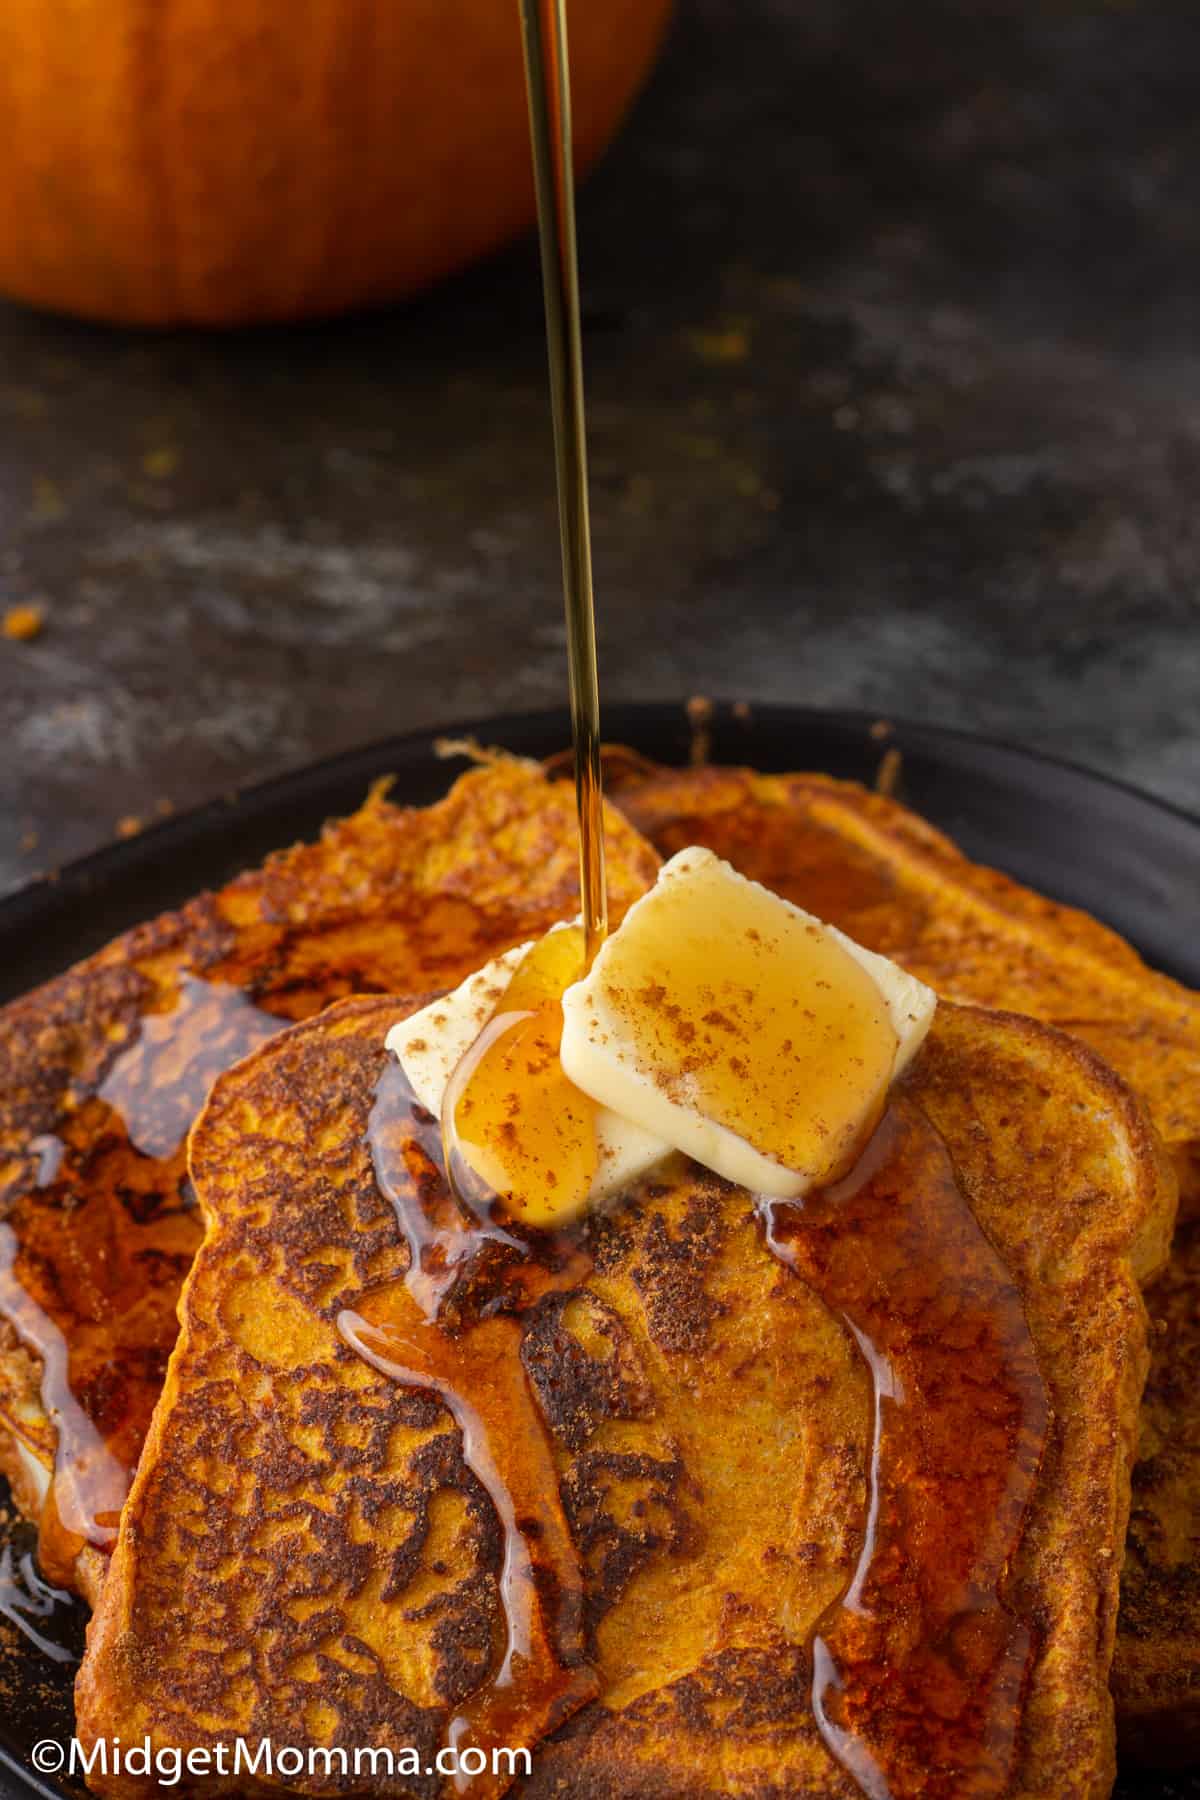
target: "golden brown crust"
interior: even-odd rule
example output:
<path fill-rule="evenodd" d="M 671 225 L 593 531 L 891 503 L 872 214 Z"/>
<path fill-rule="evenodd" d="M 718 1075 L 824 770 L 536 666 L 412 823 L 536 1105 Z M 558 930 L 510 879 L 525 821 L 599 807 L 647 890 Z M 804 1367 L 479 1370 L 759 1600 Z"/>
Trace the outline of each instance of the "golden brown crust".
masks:
<path fill-rule="evenodd" d="M 251 1008 L 230 1011 L 219 996 L 249 994 L 258 1008 L 286 1024 L 350 992 L 431 991 L 454 984 L 489 957 L 575 911 L 578 891 L 572 796 L 531 764 L 508 757 L 467 773 L 433 808 L 397 809 L 378 788 L 356 815 L 328 825 L 318 842 L 273 855 L 264 867 L 133 930 L 48 985 L 0 1010 L 0 1213 L 21 1240 L 17 1276 L 69 1340 L 73 1388 L 124 1461 L 135 1462 L 175 1338 L 177 1297 L 201 1234 L 186 1184 L 182 1140 L 221 1062 L 218 1039 L 224 1031 L 232 1058 L 262 1038 L 263 1025 Z M 20 1440 L 48 1473 L 56 1437 L 38 1393 L 42 1363 L 10 1334 L 0 1340 L 0 1432 Z M 155 1105 L 150 1155 L 129 1141 L 125 1120 L 98 1096 L 123 1052 L 136 1053 L 145 1018 L 169 1014 L 163 1057 L 144 1076 Z M 610 895 L 618 916 L 653 877 L 657 858 L 617 814 L 608 823 Z M 36 1187 L 48 1142 L 67 1145 L 48 1187 Z M 25 1480 L 19 1494 L 37 1508 L 37 1484 Z"/>
<path fill-rule="evenodd" d="M 1139 1401 L 1148 1360 L 1146 1316 L 1134 1268 L 1135 1246 L 1163 1234 L 1174 1211 L 1175 1181 L 1134 1096 L 1097 1056 L 1057 1031 L 1016 1015 L 989 1015 L 1004 1029 L 994 1036 L 976 1033 L 977 1011 L 943 1006 L 914 1078 L 921 1104 L 948 1139 L 977 1216 L 1019 1281 L 1051 1399 L 1054 1422 L 1040 1477 L 1045 1498 L 1022 1545 L 1013 1581 L 1034 1595 L 1046 1646 L 1026 1702 L 1031 1766 L 1016 1791 L 1065 1797 L 1107 1792 L 1114 1772 L 1110 1746 L 1101 1769 L 1093 1761 L 1096 1743 L 1111 1745 L 1111 1704 L 1105 1679 L 1112 1655 Z M 1069 1671 L 1091 1657 L 1101 1679 L 1082 1683 Z"/>
<path fill-rule="evenodd" d="M 272 1041 L 219 1081 L 192 1141 L 192 1166 L 210 1226 L 185 1292 L 183 1329 L 129 1505 L 78 1685 L 79 1731 L 188 1746 L 241 1732 L 294 1744 L 434 1740 L 494 1641 L 498 1544 L 489 1504 L 462 1462 L 457 1432 L 437 1402 L 380 1380 L 337 1337 L 335 1313 L 405 1262 L 392 1214 L 378 1195 L 365 1142 L 366 1119 L 396 1003 L 349 1001 Z M 843 1589 L 859 1549 L 870 1437 L 867 1381 L 846 1331 L 812 1292 L 769 1257 L 747 1197 L 681 1163 L 594 1230 L 594 1267 L 582 1296 L 548 1302 L 526 1341 L 525 1364 L 555 1439 L 564 1505 L 583 1561 L 601 1698 L 543 1747 L 525 1792 L 539 1796 L 846 1796 L 854 1792 L 814 1728 L 804 1645 L 818 1618 Z M 977 1215 L 1019 1282 L 1055 1421 L 1008 1601 L 1039 1633 L 1013 1793 L 1030 1800 L 1100 1800 L 1113 1776 L 1111 1712 L 1106 1685 L 1146 1326 L 1130 1255 L 1174 1197 L 1135 1101 L 1085 1047 L 1030 1021 L 945 1005 L 906 1089 L 942 1131 Z M 148 1789 L 133 1779 L 100 1788 L 128 1800 Z"/>
<path fill-rule="evenodd" d="M 30 1436 L 18 1435 L 10 1429 L 0 1432 L 0 1473 L 8 1483 L 12 1499 L 17 1507 L 28 1519 L 36 1521 L 40 1515 L 52 1466 L 52 1448 L 35 1449 L 31 1440 L 42 1427 L 37 1365 L 25 1351 L 9 1327 L 0 1324 L 0 1378 L 5 1384 L 4 1404 L 8 1410 L 8 1417 L 31 1416 Z"/>

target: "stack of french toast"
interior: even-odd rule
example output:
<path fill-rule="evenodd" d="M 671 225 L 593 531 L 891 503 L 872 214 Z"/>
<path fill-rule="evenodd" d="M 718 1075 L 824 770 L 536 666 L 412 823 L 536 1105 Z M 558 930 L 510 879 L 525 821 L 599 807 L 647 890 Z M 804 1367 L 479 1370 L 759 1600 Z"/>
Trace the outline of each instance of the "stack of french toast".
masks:
<path fill-rule="evenodd" d="M 1043 1412 L 997 1591 L 1018 1656 L 1006 1698 L 962 1752 L 938 1761 L 927 1722 L 909 1722 L 887 1772 L 841 1755 L 814 1712 L 813 1645 L 853 1585 L 879 1496 L 871 1452 L 880 1389 L 845 1317 L 770 1256 L 748 1197 L 689 1164 L 646 1184 L 598 1222 L 586 1274 L 530 1312 L 520 1358 L 549 1446 L 537 1503 L 569 1551 L 556 1583 L 538 1587 L 528 1646 L 571 1644 L 526 1732 L 528 1768 L 484 1775 L 457 1791 L 567 1797 L 958 1795 L 1094 1800 L 1113 1785 L 1116 1750 L 1186 1763 L 1200 1744 L 1200 1002 L 1097 922 L 978 866 L 898 802 L 825 776 L 656 766 L 620 751 L 608 757 L 608 886 L 614 922 L 653 883 L 660 858 L 696 844 L 904 967 L 940 996 L 931 1034 L 901 1085 L 903 1105 L 932 1125 L 1030 1345 Z M 43 1573 L 94 1609 L 76 1692 L 79 1736 L 203 1749 L 238 1738 L 328 1749 L 403 1743 L 418 1749 L 415 1775 L 197 1777 L 194 1792 L 454 1794 L 436 1758 L 502 1654 L 506 1534 L 464 1443 L 464 1420 L 435 1393 L 386 1381 L 348 1347 L 337 1323 L 409 1254 L 366 1144 L 389 1028 L 499 955 L 577 912 L 574 793 L 539 765 L 495 755 L 470 770 L 431 808 L 397 808 L 382 789 L 320 837 L 141 927 L 0 1013 L 0 1468 L 39 1532 Z M 930 1654 L 969 1691 L 975 1648 L 951 1626 Z M 114 1797 L 153 1793 L 154 1775 L 94 1770 L 91 1785 Z"/>

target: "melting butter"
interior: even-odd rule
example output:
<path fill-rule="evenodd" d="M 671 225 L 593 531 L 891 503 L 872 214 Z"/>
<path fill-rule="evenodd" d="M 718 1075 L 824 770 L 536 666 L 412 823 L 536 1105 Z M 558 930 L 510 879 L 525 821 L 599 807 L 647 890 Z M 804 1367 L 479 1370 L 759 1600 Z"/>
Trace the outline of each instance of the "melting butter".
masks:
<path fill-rule="evenodd" d="M 739 1185 L 771 1196 L 794 1197 L 845 1172 L 880 1119 L 890 1084 L 916 1053 L 931 1023 L 937 996 L 894 964 L 738 873 L 708 850 L 693 848 L 678 853 L 601 949 L 590 972 L 564 993 L 561 1061 L 567 1076 L 584 1094 Z"/>
<path fill-rule="evenodd" d="M 512 1217 L 542 1228 L 576 1216 L 586 1207 L 594 1186 L 599 1163 L 597 1104 L 566 1077 L 560 1058 L 563 991 L 583 973 L 585 952 L 581 926 L 550 933 L 531 947 L 515 969 L 498 1011 L 457 1066 L 443 1096 L 441 1116 L 446 1165 L 460 1191 L 469 1183 L 482 1183 L 482 1198 L 497 1197 Z"/>
<path fill-rule="evenodd" d="M 394 1027 L 387 1040 L 423 1108 L 442 1121 L 444 1139 L 456 1164 L 515 1219 L 553 1229 L 632 1185 L 675 1149 L 740 1185 L 771 1196 L 794 1197 L 845 1172 L 878 1122 L 890 1087 L 923 1042 L 937 1003 L 932 991 L 890 962 L 738 873 L 707 850 L 692 848 L 674 857 L 585 971 L 581 928 L 567 924 L 494 960 L 455 990 Z"/>
<path fill-rule="evenodd" d="M 518 1220 L 542 1228 L 562 1224 L 630 1187 L 668 1154 L 671 1146 L 581 1093 L 564 1074 L 559 1058 L 562 993 L 583 969 L 582 932 L 578 926 L 560 926 L 537 943 L 520 945 L 487 965 L 448 994 L 392 1028 L 386 1044 L 399 1060 L 419 1104 L 442 1124 L 463 1162 Z"/>

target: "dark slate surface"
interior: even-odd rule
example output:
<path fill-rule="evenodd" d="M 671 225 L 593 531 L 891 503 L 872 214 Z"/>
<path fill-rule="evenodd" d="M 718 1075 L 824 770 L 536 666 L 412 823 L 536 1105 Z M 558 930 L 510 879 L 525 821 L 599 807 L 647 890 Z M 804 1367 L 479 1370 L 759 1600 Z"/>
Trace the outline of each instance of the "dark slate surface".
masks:
<path fill-rule="evenodd" d="M 1200 15 L 1192 1 L 951 0 L 685 0 L 667 57 L 625 136 L 582 198 L 598 594 L 606 691 L 623 699 L 707 692 L 847 704 L 977 727 L 1081 758 L 1191 806 L 1200 791 L 1196 614 L 1200 560 L 1200 205 Z M 559 700 L 564 676 L 538 278 L 526 245 L 393 316 L 225 339 L 117 335 L 0 309 L 0 576 L 5 602 L 41 598 L 48 626 L 34 644 L 0 646 L 0 888 L 112 836 L 120 819 L 185 805 L 271 771 L 402 728 Z"/>

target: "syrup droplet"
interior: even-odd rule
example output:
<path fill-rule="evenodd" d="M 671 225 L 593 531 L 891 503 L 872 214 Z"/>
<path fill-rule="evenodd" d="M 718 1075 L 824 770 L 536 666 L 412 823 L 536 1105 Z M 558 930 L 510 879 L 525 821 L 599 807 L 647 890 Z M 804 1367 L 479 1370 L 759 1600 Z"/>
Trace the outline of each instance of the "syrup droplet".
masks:
<path fill-rule="evenodd" d="M 67 1147 L 63 1140 L 54 1134 L 46 1132 L 29 1140 L 28 1151 L 38 1159 L 33 1178 L 35 1187 L 40 1190 L 52 1185 L 56 1179 Z"/>
<path fill-rule="evenodd" d="M 447 1728 L 447 1742 L 457 1749 L 478 1748 L 489 1760 L 495 1748 L 532 1748 L 598 1691 L 598 1681 L 584 1660 L 582 1576 L 576 1550 L 561 1509 L 554 1456 L 536 1400 L 529 1389 L 520 1354 L 522 1326 L 518 1318 L 500 1315 L 476 1322 L 459 1339 L 413 1317 L 395 1289 L 369 1296 L 360 1315 L 343 1314 L 338 1322 L 345 1341 L 379 1371 L 400 1384 L 438 1393 L 460 1430 L 464 1460 L 488 1493 L 501 1529 L 504 1548 L 499 1587 L 506 1642 L 497 1667 L 460 1708 Z"/>
<path fill-rule="evenodd" d="M 843 1317 L 869 1364 L 875 1389 L 875 1425 L 867 1519 L 860 1561 L 846 1594 L 818 1627 L 813 1646 L 813 1707 L 826 1744 L 871 1800 L 991 1800 L 1005 1791 L 1016 1749 L 1023 1685 L 1035 1646 L 1031 1630 L 1004 1607 L 1004 1581 L 1021 1539 L 1048 1426 L 1047 1400 L 1018 1291 L 973 1216 L 940 1135 L 911 1102 L 896 1098 L 857 1166 L 843 1181 L 797 1203 L 763 1202 L 768 1247 Z"/>
<path fill-rule="evenodd" d="M 528 1243 L 505 1227 L 490 1204 L 470 1209 L 464 1206 L 446 1178 L 443 1157 L 443 1134 L 436 1118 L 420 1106 L 400 1063 L 390 1056 L 375 1089 L 367 1136 L 377 1186 L 393 1207 L 409 1251 L 409 1266 L 404 1281 L 422 1316 L 428 1321 L 455 1315 L 486 1260 L 501 1268 L 528 1256 Z"/>
<path fill-rule="evenodd" d="M 486 1025 L 451 1076 L 442 1105 L 445 1163 L 455 1190 L 469 1206 L 498 1200 L 510 1217 L 537 1228 L 553 1227 L 578 1215 L 586 1205 L 598 1168 L 596 1105 L 565 1076 L 559 1058 L 563 1021 L 561 994 L 585 972 L 583 931 L 571 927 L 551 932 L 532 946 L 518 967 L 502 999 L 500 1011 Z"/>

